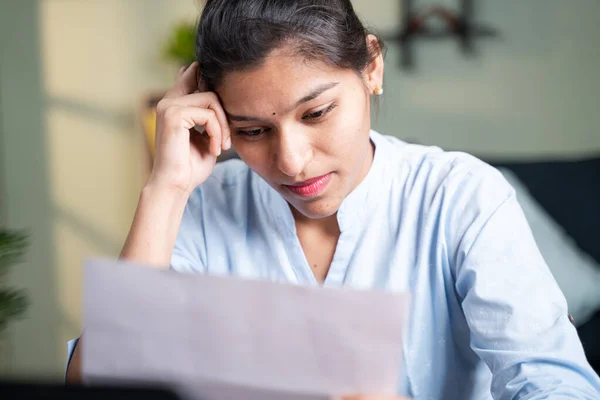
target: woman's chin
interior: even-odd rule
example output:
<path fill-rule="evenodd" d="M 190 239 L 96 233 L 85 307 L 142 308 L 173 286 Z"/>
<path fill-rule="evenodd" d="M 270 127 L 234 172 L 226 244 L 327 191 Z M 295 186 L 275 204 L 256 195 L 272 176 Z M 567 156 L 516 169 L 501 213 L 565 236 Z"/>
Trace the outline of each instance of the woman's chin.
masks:
<path fill-rule="evenodd" d="M 337 213 L 340 206 L 340 203 L 326 197 L 324 198 L 319 198 L 308 201 L 299 201 L 295 199 L 292 201 L 288 200 L 288 201 L 295 211 L 307 218 L 314 219 L 320 219 L 329 217 Z"/>

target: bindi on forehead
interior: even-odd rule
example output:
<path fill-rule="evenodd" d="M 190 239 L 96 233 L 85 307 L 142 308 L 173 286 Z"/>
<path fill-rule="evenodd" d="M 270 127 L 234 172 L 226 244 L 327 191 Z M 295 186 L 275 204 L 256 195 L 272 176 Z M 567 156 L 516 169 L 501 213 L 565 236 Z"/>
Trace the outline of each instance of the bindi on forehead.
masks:
<path fill-rule="evenodd" d="M 301 104 L 306 103 L 315 99 L 323 93 L 339 85 L 340 82 L 330 82 L 328 83 L 324 83 L 318 86 L 310 93 L 298 100 L 289 109 L 282 112 L 282 115 L 285 115 L 294 110 L 298 108 Z M 264 119 L 256 116 L 252 116 L 236 115 L 231 113 L 225 109 L 226 115 L 230 121 L 244 122 L 255 121 L 267 121 Z M 272 112 L 272 116 L 276 116 L 278 112 Z"/>

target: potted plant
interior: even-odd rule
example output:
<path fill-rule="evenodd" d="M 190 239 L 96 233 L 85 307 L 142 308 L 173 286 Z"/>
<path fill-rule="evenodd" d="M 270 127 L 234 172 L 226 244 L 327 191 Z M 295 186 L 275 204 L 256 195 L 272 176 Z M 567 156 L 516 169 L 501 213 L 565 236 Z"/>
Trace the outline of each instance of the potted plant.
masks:
<path fill-rule="evenodd" d="M 179 66 L 187 66 L 196 60 L 195 50 L 196 28 L 195 24 L 185 21 L 174 25 L 171 30 L 162 50 L 162 57 L 169 62 L 174 62 Z"/>
<path fill-rule="evenodd" d="M 16 264 L 22 261 L 26 250 L 28 246 L 28 238 L 24 233 L 0 229 L 0 333 L 5 329 L 9 321 L 22 315 L 28 307 L 28 298 L 22 289 L 15 289 L 8 286 L 5 282 L 6 277 L 11 267 Z"/>
<path fill-rule="evenodd" d="M 22 261 L 23 257 L 28 246 L 28 239 L 26 234 L 19 232 L 0 229 L 0 335 L 3 335 L 10 321 L 22 315 L 26 310 L 29 304 L 28 298 L 23 289 L 16 289 L 9 286 L 6 282 L 7 275 L 11 267 Z"/>

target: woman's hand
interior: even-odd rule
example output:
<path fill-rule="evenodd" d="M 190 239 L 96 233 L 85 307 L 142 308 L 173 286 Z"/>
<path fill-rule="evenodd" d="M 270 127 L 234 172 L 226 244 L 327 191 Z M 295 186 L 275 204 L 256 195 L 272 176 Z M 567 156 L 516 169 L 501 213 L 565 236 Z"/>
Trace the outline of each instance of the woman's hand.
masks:
<path fill-rule="evenodd" d="M 198 63 L 194 62 L 190 67 L 181 69 L 179 77 L 176 83 L 158 104 L 157 110 L 156 146 L 153 169 L 148 184 L 161 189 L 171 189 L 188 194 L 205 181 L 211 174 L 221 149 L 227 150 L 231 147 L 230 132 L 226 115 L 215 93 L 198 91 Z M 204 133 L 200 133 L 195 127 L 204 127 Z"/>

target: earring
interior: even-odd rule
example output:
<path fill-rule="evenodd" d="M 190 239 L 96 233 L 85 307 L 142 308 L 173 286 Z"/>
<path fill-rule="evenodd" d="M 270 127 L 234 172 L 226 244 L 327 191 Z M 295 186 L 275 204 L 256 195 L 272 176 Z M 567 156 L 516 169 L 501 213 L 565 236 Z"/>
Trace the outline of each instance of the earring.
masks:
<path fill-rule="evenodd" d="M 381 86 L 377 86 L 373 91 L 373 94 L 378 96 L 383 94 L 384 91 L 382 87 Z"/>

